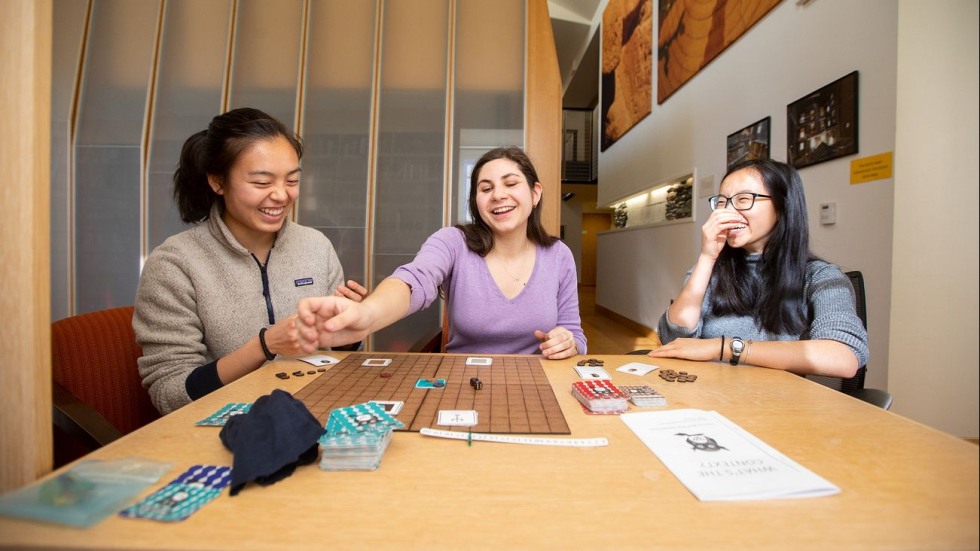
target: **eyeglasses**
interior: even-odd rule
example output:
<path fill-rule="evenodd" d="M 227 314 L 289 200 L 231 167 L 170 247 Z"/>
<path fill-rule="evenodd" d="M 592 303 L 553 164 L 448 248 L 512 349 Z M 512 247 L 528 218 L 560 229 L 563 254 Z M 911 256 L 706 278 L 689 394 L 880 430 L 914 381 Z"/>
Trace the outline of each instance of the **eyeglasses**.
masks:
<path fill-rule="evenodd" d="M 709 204 L 712 210 L 725 209 L 730 203 L 735 210 L 742 211 L 752 209 L 757 198 L 770 198 L 771 196 L 763 194 L 744 192 L 746 193 L 738 193 L 730 197 L 720 194 L 708 198 Z"/>

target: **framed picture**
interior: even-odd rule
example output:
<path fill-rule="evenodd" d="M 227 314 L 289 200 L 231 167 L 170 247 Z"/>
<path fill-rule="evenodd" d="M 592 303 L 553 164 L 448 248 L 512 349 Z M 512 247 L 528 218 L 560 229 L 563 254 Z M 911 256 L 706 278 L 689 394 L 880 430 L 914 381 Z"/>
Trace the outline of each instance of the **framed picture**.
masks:
<path fill-rule="evenodd" d="M 735 165 L 745 160 L 770 159 L 770 117 L 766 117 L 732 134 L 727 137 L 727 161 L 726 166 L 729 170 Z"/>
<path fill-rule="evenodd" d="M 858 152 L 858 72 L 855 71 L 795 101 L 787 106 L 787 162 L 798 169 Z"/>
<path fill-rule="evenodd" d="M 652 111 L 652 57 L 653 53 L 652 0 L 609 0 L 602 17 L 601 108 L 602 123 L 600 144 L 601 150 L 605 151 Z"/>
<path fill-rule="evenodd" d="M 659 24 L 658 34 L 657 67 L 658 104 L 661 104 L 729 46 L 743 35 L 777 5 L 782 0 L 713 0 L 709 2 L 691 2 L 676 0 L 658 0 Z"/>

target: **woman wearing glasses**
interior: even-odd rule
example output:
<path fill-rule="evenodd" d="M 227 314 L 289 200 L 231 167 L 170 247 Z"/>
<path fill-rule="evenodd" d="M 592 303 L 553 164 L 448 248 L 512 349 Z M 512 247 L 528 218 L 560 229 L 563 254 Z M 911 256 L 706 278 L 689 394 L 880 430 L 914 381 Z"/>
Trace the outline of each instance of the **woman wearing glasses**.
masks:
<path fill-rule="evenodd" d="M 770 160 L 751 160 L 733 167 L 722 181 L 718 195 L 709 198 L 712 212 L 702 229 L 701 251 L 679 294 L 659 320 L 658 331 L 663 346 L 649 353 L 653 357 L 668 357 L 704 361 L 729 361 L 732 365 L 747 364 L 796 372 L 850 378 L 868 359 L 867 333 L 855 310 L 852 284 L 839 268 L 814 256 L 810 249 L 806 203 L 801 180 L 796 170 L 787 164 Z"/>

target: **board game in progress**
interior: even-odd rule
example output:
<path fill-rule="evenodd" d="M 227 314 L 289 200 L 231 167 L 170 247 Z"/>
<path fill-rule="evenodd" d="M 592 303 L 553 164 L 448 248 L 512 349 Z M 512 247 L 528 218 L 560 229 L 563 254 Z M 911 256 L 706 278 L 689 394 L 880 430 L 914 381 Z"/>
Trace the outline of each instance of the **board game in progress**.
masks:
<path fill-rule="evenodd" d="M 485 433 L 540 434 L 570 434 L 569 428 L 551 386 L 537 356 L 506 356 L 476 357 L 463 355 L 378 353 L 352 353 L 294 394 L 321 423 L 325 423 L 333 409 L 370 401 L 401 402 L 399 411 L 392 414 L 406 426 L 402 430 L 416 432 L 423 428 L 436 428 L 440 410 L 476 410 L 478 423 L 471 427 L 452 427 L 452 429 Z"/>

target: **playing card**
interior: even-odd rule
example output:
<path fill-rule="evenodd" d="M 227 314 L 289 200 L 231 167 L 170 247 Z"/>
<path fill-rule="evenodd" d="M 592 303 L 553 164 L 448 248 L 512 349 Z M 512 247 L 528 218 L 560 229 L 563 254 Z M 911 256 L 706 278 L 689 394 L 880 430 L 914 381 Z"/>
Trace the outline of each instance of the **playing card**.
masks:
<path fill-rule="evenodd" d="M 641 376 L 659 368 L 659 366 L 637 362 L 633 362 L 624 365 L 616 369 L 617 371 L 634 375 Z"/>
<path fill-rule="evenodd" d="M 602 367 L 594 366 L 576 366 L 574 369 L 583 380 L 607 380 L 611 379 L 608 373 Z"/>
<path fill-rule="evenodd" d="M 440 389 L 446 387 L 446 379 L 438 379 L 433 380 L 423 379 L 418 379 L 415 385 L 416 388 L 425 389 Z"/>
<path fill-rule="evenodd" d="M 468 427 L 478 425 L 478 412 L 473 410 L 440 410 L 438 413 L 438 425 L 445 426 L 463 426 Z"/>
<path fill-rule="evenodd" d="M 297 359 L 315 366 L 321 366 L 334 364 L 339 362 L 338 359 L 331 356 L 325 355 L 314 355 Z"/>
<path fill-rule="evenodd" d="M 231 468 L 226 466 L 215 466 L 197 465 L 190 468 L 170 483 L 133 505 L 119 512 L 121 516 L 129 518 L 143 518 L 171 522 L 184 520 L 219 495 L 223 488 L 229 484 L 231 479 Z"/>
<path fill-rule="evenodd" d="M 401 410 L 404 404 L 404 401 L 389 401 L 371 400 L 370 403 L 379 404 L 389 415 L 397 415 Z"/>
<path fill-rule="evenodd" d="M 206 418 L 194 423 L 199 426 L 213 426 L 220 427 L 225 425 L 230 417 L 237 415 L 243 414 L 248 412 L 252 404 L 250 403 L 229 403 L 217 411 Z"/>

